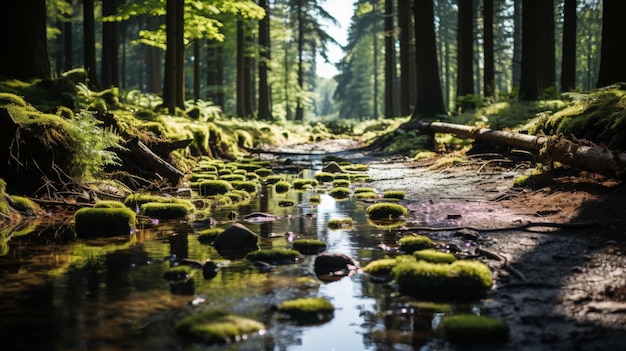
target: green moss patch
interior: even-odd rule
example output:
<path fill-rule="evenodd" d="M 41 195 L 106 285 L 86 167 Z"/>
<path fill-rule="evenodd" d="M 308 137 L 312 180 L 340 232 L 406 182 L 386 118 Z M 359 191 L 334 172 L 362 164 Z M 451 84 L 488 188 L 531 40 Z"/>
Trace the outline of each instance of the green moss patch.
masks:
<path fill-rule="evenodd" d="M 303 298 L 285 301 L 278 306 L 278 312 L 285 314 L 291 319 L 303 323 L 315 323 L 332 319 L 332 315 L 334 314 L 334 307 L 331 302 L 323 298 L 313 297 Z"/>
<path fill-rule="evenodd" d="M 141 214 L 152 218 L 163 219 L 174 219 L 185 218 L 193 212 L 188 208 L 190 207 L 180 203 L 166 203 L 152 202 L 141 205 Z"/>
<path fill-rule="evenodd" d="M 285 193 L 289 191 L 290 187 L 290 186 L 289 182 L 282 180 L 274 184 L 274 188 L 277 193 Z"/>
<path fill-rule="evenodd" d="M 430 263 L 423 261 L 399 263 L 393 270 L 393 274 L 398 286 L 399 291 L 404 294 L 422 298 L 434 299 L 475 300 L 484 297 L 485 293 L 493 284 L 493 280 L 490 269 L 485 264 L 474 261 L 460 260 L 450 264 L 442 264 Z"/>
<path fill-rule="evenodd" d="M 292 183 L 294 189 L 300 190 L 305 189 L 311 187 L 315 187 L 318 185 L 318 181 L 315 179 L 294 179 Z"/>
<path fill-rule="evenodd" d="M 399 204 L 391 203 L 378 203 L 370 206 L 366 209 L 366 213 L 369 219 L 376 220 L 380 219 L 384 219 L 399 218 L 406 215 L 408 212 L 407 208 Z"/>
<path fill-rule="evenodd" d="M 224 230 L 223 228 L 219 228 L 215 227 L 216 228 L 207 228 L 202 230 L 198 232 L 198 241 L 205 244 L 211 244 Z"/>
<path fill-rule="evenodd" d="M 329 195 L 336 199 L 344 199 L 349 198 L 349 197 L 351 193 L 349 188 L 345 187 L 334 187 L 329 193 Z"/>
<path fill-rule="evenodd" d="M 319 204 L 321 202 L 321 198 L 320 195 L 311 195 L 308 200 L 310 203 L 315 204 Z"/>
<path fill-rule="evenodd" d="M 419 250 L 423 250 L 432 248 L 436 245 L 429 237 L 422 235 L 406 235 L 399 239 L 398 243 L 400 244 L 400 250 L 408 254 L 412 254 L 414 252 Z"/>
<path fill-rule="evenodd" d="M 276 265 L 283 264 L 288 264 L 295 263 L 296 259 L 300 256 L 300 252 L 296 250 L 288 249 L 263 249 L 251 252 L 246 255 L 246 259 L 253 262 L 256 261 L 261 261 Z"/>
<path fill-rule="evenodd" d="M 358 192 L 360 193 L 355 193 L 355 198 L 358 200 L 371 200 L 378 199 L 379 197 L 377 193 L 373 192 Z"/>
<path fill-rule="evenodd" d="M 297 239 L 292 242 L 292 248 L 298 251 L 303 254 L 308 255 L 318 254 L 319 253 L 325 251 L 327 247 L 326 243 L 320 240 L 314 239 Z"/>
<path fill-rule="evenodd" d="M 453 254 L 444 252 L 436 251 L 431 249 L 422 250 L 414 251 L 413 255 L 417 260 L 421 260 L 432 263 L 445 263 L 449 264 L 455 262 L 457 259 Z"/>
<path fill-rule="evenodd" d="M 40 206 L 30 199 L 26 197 L 18 196 L 14 195 L 10 197 L 11 201 L 11 205 L 15 210 L 19 212 L 24 213 L 31 215 L 39 214 L 44 213 Z"/>
<path fill-rule="evenodd" d="M 335 177 L 333 173 L 327 172 L 317 172 L 314 177 L 317 181 L 321 183 L 326 183 L 331 182 L 333 181 Z"/>
<path fill-rule="evenodd" d="M 326 223 L 327 228 L 332 229 L 348 229 L 352 228 L 353 224 L 353 222 L 351 218 L 344 218 L 340 219 L 331 219 Z"/>
<path fill-rule="evenodd" d="M 354 193 L 356 194 L 363 193 L 376 193 L 376 192 L 375 188 L 369 187 L 358 187 L 354 189 Z"/>
<path fill-rule="evenodd" d="M 244 336 L 264 330 L 265 326 L 261 323 L 251 319 L 228 313 L 222 310 L 217 309 L 213 309 L 186 318 L 176 324 L 175 329 L 180 335 L 191 337 L 196 340 L 211 344 L 224 344 L 233 342 L 239 340 Z"/>
<path fill-rule="evenodd" d="M 400 200 L 404 199 L 406 194 L 405 191 L 393 190 L 391 191 L 385 191 L 383 194 L 383 198 L 388 199 L 395 199 Z"/>
<path fill-rule="evenodd" d="M 121 235 L 128 235 L 135 229 L 136 221 L 136 214 L 128 208 L 82 208 L 77 211 L 74 216 L 76 233 L 78 237 L 112 236 Z"/>
<path fill-rule="evenodd" d="M 244 180 L 246 181 L 232 181 L 231 184 L 234 190 L 242 190 L 247 192 L 251 194 L 255 193 L 257 190 L 258 182 L 249 180 Z"/>
<path fill-rule="evenodd" d="M 101 208 L 122 208 L 126 207 L 123 202 L 114 200 L 98 200 L 94 205 L 94 207 Z"/>
<path fill-rule="evenodd" d="M 338 188 L 341 187 L 348 188 L 350 184 L 350 182 L 349 180 L 341 179 L 336 179 L 332 181 L 332 185 L 334 188 Z"/>
<path fill-rule="evenodd" d="M 462 315 L 454 315 L 444 317 L 436 330 L 443 338 L 449 341 L 465 344 L 476 343 L 483 343 L 502 342 L 507 340 L 509 336 L 509 325 L 504 321 L 486 316 L 480 316 L 472 314 L 464 314 Z"/>
<path fill-rule="evenodd" d="M 198 190 L 200 196 L 205 196 L 222 195 L 234 189 L 231 183 L 225 180 L 206 180 L 200 182 Z"/>

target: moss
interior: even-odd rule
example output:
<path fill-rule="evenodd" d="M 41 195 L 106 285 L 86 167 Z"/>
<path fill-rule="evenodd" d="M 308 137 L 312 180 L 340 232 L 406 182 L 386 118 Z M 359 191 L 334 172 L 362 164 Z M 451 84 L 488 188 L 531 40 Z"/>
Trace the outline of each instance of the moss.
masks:
<path fill-rule="evenodd" d="M 394 267 L 398 264 L 398 260 L 394 258 L 385 258 L 383 259 L 379 259 L 371 262 L 366 265 L 362 270 L 364 272 L 376 277 L 392 277 L 392 272 Z"/>
<path fill-rule="evenodd" d="M 300 251 L 289 249 L 276 248 L 278 249 L 263 249 L 251 252 L 246 255 L 246 259 L 250 261 L 261 261 L 266 262 L 272 264 L 289 264 L 294 263 L 300 255 Z"/>
<path fill-rule="evenodd" d="M 329 229 L 348 229 L 352 228 L 353 224 L 353 222 L 351 218 L 344 218 L 340 219 L 329 219 L 326 225 Z"/>
<path fill-rule="evenodd" d="M 152 218 L 165 219 L 171 219 L 184 218 L 188 216 L 191 212 L 190 208 L 184 204 L 178 203 L 168 203 L 152 202 L 141 205 L 141 214 Z"/>
<path fill-rule="evenodd" d="M 318 181 L 315 179 L 296 179 L 292 182 L 293 188 L 299 190 L 303 189 L 307 187 L 315 187 L 318 185 Z"/>
<path fill-rule="evenodd" d="M 452 263 L 456 261 L 456 257 L 452 253 L 441 252 L 430 249 L 424 250 L 418 250 L 413 252 L 413 256 L 418 260 L 421 260 L 432 263 Z"/>
<path fill-rule="evenodd" d="M 391 191 L 385 191 L 383 194 L 383 198 L 390 199 L 396 199 L 400 200 L 404 199 L 406 194 L 405 191 L 393 190 Z"/>
<path fill-rule="evenodd" d="M 446 340 L 463 344 L 478 343 L 484 343 L 501 342 L 506 341 L 509 337 L 509 327 L 506 322 L 498 319 L 486 316 L 480 316 L 472 314 L 464 314 L 460 315 L 445 316 L 435 331 L 442 336 Z"/>
<path fill-rule="evenodd" d="M 376 191 L 374 188 L 370 187 L 358 187 L 354 189 L 354 194 L 356 194 L 370 192 L 376 193 Z"/>
<path fill-rule="evenodd" d="M 255 181 L 244 180 L 242 181 L 231 181 L 231 183 L 232 187 L 236 190 L 242 190 L 247 192 L 251 194 L 255 193 L 257 191 L 258 183 Z"/>
<path fill-rule="evenodd" d="M 6 200 L 6 183 L 4 179 L 0 178 L 0 213 L 7 214 L 10 212 L 10 208 Z"/>
<path fill-rule="evenodd" d="M 278 311 L 287 315 L 292 319 L 297 321 L 306 323 L 313 322 L 317 322 L 331 319 L 334 312 L 334 307 L 331 302 L 323 298 L 315 297 L 309 297 L 307 298 L 301 298 L 282 302 L 278 307 Z"/>
<path fill-rule="evenodd" d="M 275 184 L 282 180 L 282 177 L 279 175 L 270 175 L 264 179 L 264 183 L 267 184 L 271 184 L 269 185 Z"/>
<path fill-rule="evenodd" d="M 345 199 L 349 197 L 351 192 L 349 188 L 345 187 L 337 187 L 332 189 L 329 193 L 329 195 L 336 199 Z"/>
<path fill-rule="evenodd" d="M 373 192 L 362 192 L 358 193 L 355 193 L 355 198 L 358 200 L 374 199 L 378 199 L 379 197 L 379 195 L 377 193 Z"/>
<path fill-rule="evenodd" d="M 310 195 L 308 199 L 309 203 L 315 204 L 319 204 L 321 202 L 321 198 L 320 195 Z"/>
<path fill-rule="evenodd" d="M 15 105 L 21 107 L 27 107 L 28 105 L 25 100 L 21 97 L 17 95 L 10 93 L 6 93 L 0 92 L 0 105 Z"/>
<path fill-rule="evenodd" d="M 265 168 L 260 168 L 256 170 L 255 169 L 254 173 L 263 178 L 270 176 L 273 172 L 271 169 Z"/>
<path fill-rule="evenodd" d="M 319 183 L 323 183 L 332 182 L 334 179 L 334 174 L 329 172 L 318 172 L 314 177 Z"/>
<path fill-rule="evenodd" d="M 219 176 L 219 179 L 228 181 L 232 183 L 234 181 L 242 181 L 246 180 L 246 176 L 241 174 L 224 174 L 226 175 Z"/>
<path fill-rule="evenodd" d="M 10 197 L 12 203 L 12 207 L 16 210 L 23 213 L 33 214 L 38 214 L 42 213 L 42 208 L 30 199 L 26 197 L 18 196 L 14 195 Z"/>
<path fill-rule="evenodd" d="M 240 316 L 231 314 L 219 309 L 214 309 L 193 315 L 182 320 L 176 324 L 175 330 L 182 335 L 210 344 L 224 344 L 233 342 L 240 339 L 245 335 L 258 332 L 265 329 L 264 325 L 257 321 Z"/>
<path fill-rule="evenodd" d="M 429 169 L 434 170 L 438 170 L 451 167 L 457 164 L 461 164 L 464 160 L 462 157 L 458 156 L 451 155 L 447 155 L 438 159 L 435 163 L 430 166 L 429 165 Z"/>
<path fill-rule="evenodd" d="M 128 208 L 82 208 L 75 213 L 74 217 L 76 234 L 80 237 L 108 236 L 123 235 L 128 235 L 135 229 L 136 221 L 136 214 Z"/>
<path fill-rule="evenodd" d="M 433 248 L 435 244 L 429 237 L 421 235 L 406 235 L 399 239 L 400 250 L 408 254 L 411 254 L 416 251 L 421 250 Z"/>
<path fill-rule="evenodd" d="M 315 239 L 297 239 L 292 242 L 292 248 L 298 251 L 303 254 L 308 255 L 317 254 L 326 250 L 327 244 L 321 240 Z"/>
<path fill-rule="evenodd" d="M 468 301 L 483 298 L 487 289 L 493 285 L 493 280 L 490 269 L 484 264 L 474 261 L 460 260 L 450 264 L 442 264 L 430 263 L 423 261 L 399 263 L 393 270 L 393 274 L 398 286 L 399 291 L 404 294 L 420 298 L 437 299 L 447 299 Z"/>
<path fill-rule="evenodd" d="M 380 219 L 386 219 L 399 218 L 407 214 L 408 211 L 407 208 L 401 205 L 392 203 L 378 203 L 370 206 L 366 209 L 366 213 L 369 219 L 375 220 Z"/>
<path fill-rule="evenodd" d="M 211 244 L 224 230 L 225 229 L 219 228 L 207 228 L 198 232 L 198 241 L 204 244 Z"/>
<path fill-rule="evenodd" d="M 332 181 L 332 186 L 335 188 L 342 187 L 346 188 L 349 187 L 350 183 L 350 181 L 349 180 L 341 179 L 336 179 Z"/>
<path fill-rule="evenodd" d="M 98 200 L 94 205 L 94 207 L 101 208 L 122 208 L 126 207 L 123 202 L 114 200 Z"/>
<path fill-rule="evenodd" d="M 274 188 L 277 193 L 285 193 L 289 191 L 290 187 L 290 186 L 289 182 L 282 180 L 274 184 Z"/>
<path fill-rule="evenodd" d="M 207 196 L 220 195 L 225 194 L 234 189 L 230 182 L 223 180 L 206 180 L 199 183 L 199 192 L 200 196 Z"/>

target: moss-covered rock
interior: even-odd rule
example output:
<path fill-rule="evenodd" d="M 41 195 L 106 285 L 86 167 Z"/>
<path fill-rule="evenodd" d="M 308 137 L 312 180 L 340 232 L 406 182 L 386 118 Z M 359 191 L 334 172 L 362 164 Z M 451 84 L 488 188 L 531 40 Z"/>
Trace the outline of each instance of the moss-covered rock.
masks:
<path fill-rule="evenodd" d="M 353 222 L 351 218 L 343 218 L 339 219 L 329 219 L 326 225 L 329 229 L 348 229 L 352 228 L 353 224 Z"/>
<path fill-rule="evenodd" d="M 185 218 L 192 213 L 189 207 L 183 204 L 179 203 L 167 203 L 152 202 L 141 205 L 141 214 L 152 218 L 163 219 L 174 219 Z"/>
<path fill-rule="evenodd" d="M 199 187 L 198 191 L 201 196 L 207 196 L 220 195 L 225 194 L 234 189 L 230 182 L 223 180 L 217 179 L 219 180 L 206 180 L 199 183 Z"/>
<path fill-rule="evenodd" d="M 432 249 L 428 249 L 424 250 L 413 251 L 413 255 L 417 260 L 421 260 L 432 263 L 452 263 L 457 260 L 455 256 L 450 253 L 437 251 Z"/>
<path fill-rule="evenodd" d="M 334 312 L 334 307 L 331 302 L 323 298 L 315 297 L 311 297 L 307 298 L 302 298 L 285 301 L 278 306 L 277 310 L 281 313 L 286 314 L 291 319 L 301 323 L 318 323 L 332 319 Z"/>
<path fill-rule="evenodd" d="M 94 205 L 94 207 L 101 208 L 122 208 L 126 207 L 123 202 L 115 200 L 98 200 Z"/>
<path fill-rule="evenodd" d="M 231 314 L 219 309 L 213 309 L 185 318 L 176 324 L 175 330 L 182 335 L 210 344 L 224 344 L 233 342 L 239 340 L 248 335 L 264 330 L 265 326 L 261 323 L 257 321 L 237 315 Z"/>
<path fill-rule="evenodd" d="M 406 235 L 399 239 L 398 242 L 400 246 L 400 250 L 408 254 L 412 254 L 414 252 L 419 250 L 423 250 L 432 248 L 436 245 L 429 237 L 422 235 Z"/>
<path fill-rule="evenodd" d="M 349 198 L 351 193 L 349 188 L 345 187 L 336 187 L 329 191 L 329 195 L 336 199 L 345 199 Z"/>
<path fill-rule="evenodd" d="M 290 183 L 284 180 L 281 180 L 274 184 L 274 188 L 277 194 L 278 193 L 285 193 L 289 191 L 290 187 Z"/>
<path fill-rule="evenodd" d="M 394 199 L 401 200 L 405 198 L 406 193 L 405 191 L 395 190 L 388 190 L 390 191 L 385 191 L 383 194 L 383 198 L 388 199 Z"/>
<path fill-rule="evenodd" d="M 408 212 L 407 208 L 399 204 L 391 203 L 378 203 L 369 206 L 366 210 L 366 213 L 369 219 L 375 220 L 384 219 L 388 219 L 399 218 L 405 216 Z"/>
<path fill-rule="evenodd" d="M 311 187 L 315 187 L 318 185 L 318 181 L 315 179 L 294 179 L 292 183 L 294 189 L 299 190 L 305 189 Z"/>
<path fill-rule="evenodd" d="M 333 181 L 335 177 L 333 173 L 327 172 L 323 172 L 323 171 L 315 174 L 315 179 L 320 183 L 326 183 L 331 182 Z"/>
<path fill-rule="evenodd" d="M 489 267 L 482 263 L 476 261 L 460 260 L 450 264 L 436 264 L 423 261 L 399 263 L 392 271 L 401 293 L 421 298 L 438 299 L 471 300 L 481 299 L 493 284 L 493 279 Z"/>
<path fill-rule="evenodd" d="M 82 208 L 77 211 L 74 216 L 76 233 L 78 237 L 114 236 L 119 235 L 125 235 L 129 234 L 135 229 L 136 223 L 136 214 L 128 208 Z"/>

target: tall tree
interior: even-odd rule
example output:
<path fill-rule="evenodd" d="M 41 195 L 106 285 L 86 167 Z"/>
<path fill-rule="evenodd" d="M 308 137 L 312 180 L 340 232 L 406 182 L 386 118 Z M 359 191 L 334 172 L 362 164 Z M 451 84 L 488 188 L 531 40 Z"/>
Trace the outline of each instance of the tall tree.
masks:
<path fill-rule="evenodd" d="M 259 35 L 258 39 L 259 51 L 258 70 L 259 80 L 258 97 L 259 101 L 258 106 L 258 119 L 263 120 L 273 120 L 272 116 L 270 100 L 270 92 L 268 80 L 268 66 L 271 61 L 270 23 L 270 14 L 268 0 L 259 0 L 258 5 L 265 10 L 265 17 L 259 21 Z"/>
<path fill-rule="evenodd" d="M 483 46 L 484 63 L 483 76 L 483 93 L 485 97 L 493 97 L 495 89 L 494 49 L 494 32 L 493 28 L 494 14 L 493 0 L 483 0 L 483 22 L 484 26 L 483 31 L 484 31 Z"/>
<path fill-rule="evenodd" d="M 385 0 L 384 17 L 385 49 L 385 117 L 391 118 L 396 116 L 395 109 L 394 87 L 396 79 L 395 58 L 396 54 L 395 49 L 394 11 L 393 0 Z"/>
<path fill-rule="evenodd" d="M 118 23 L 111 21 L 105 21 L 102 26 L 102 56 L 101 60 L 102 72 L 102 86 L 106 88 L 113 86 L 119 87 L 120 83 L 119 76 L 119 62 L 118 58 L 119 50 L 119 44 Z M 109 16 L 115 14 L 117 6 L 117 0 L 102 0 L 102 10 L 103 16 Z"/>
<path fill-rule="evenodd" d="M 179 44 L 183 39 L 183 33 L 177 30 L 179 27 L 178 22 L 182 20 L 184 14 L 180 10 L 184 0 L 167 0 L 166 5 L 166 42 L 165 69 L 163 89 L 163 100 L 164 105 L 168 110 L 170 114 L 174 114 L 177 106 L 181 107 L 178 103 L 179 99 L 178 80 L 184 80 L 184 77 L 179 76 L 178 61 L 179 55 L 185 55 L 179 52 L 181 48 Z"/>
<path fill-rule="evenodd" d="M 84 66 L 87 71 L 89 81 L 88 85 L 92 88 L 96 89 L 100 89 L 100 84 L 97 71 L 96 48 L 95 35 L 95 11 L 94 0 L 83 0 L 83 32 Z"/>
<path fill-rule="evenodd" d="M 540 97 L 539 64 L 538 59 L 539 53 L 538 40 L 539 32 L 536 23 L 539 12 L 540 3 L 544 0 L 522 0 L 522 50 L 521 73 L 519 92 L 519 97 L 524 100 L 535 100 Z"/>
<path fill-rule="evenodd" d="M 457 42 L 458 44 L 457 67 L 457 91 L 456 89 L 457 100 L 467 95 L 474 94 L 474 82 L 473 61 L 474 57 L 473 42 L 473 17 L 474 13 L 473 8 L 473 0 L 458 0 Z M 460 107 L 469 107 L 467 106 L 457 106 Z"/>
<path fill-rule="evenodd" d="M 49 78 L 51 73 L 46 40 L 46 7 L 45 0 L 35 0 L 31 1 L 11 1 L 3 2 L 0 14 L 0 30 L 3 34 L 0 39 L 0 46 L 3 52 L 0 56 L 0 77 L 27 80 L 33 78 Z"/>
<path fill-rule="evenodd" d="M 555 32 L 554 17 L 554 0 L 544 0 L 538 2 L 538 6 L 539 16 L 536 20 L 537 30 L 538 50 L 537 54 L 538 66 L 538 73 L 541 97 L 545 98 L 546 89 L 550 89 L 554 90 L 556 86 L 555 48 L 555 40 L 554 36 Z"/>
<path fill-rule="evenodd" d="M 399 38 L 400 60 L 400 87 L 399 91 L 400 97 L 400 115 L 405 116 L 411 114 L 411 105 L 414 100 L 413 93 L 412 95 L 415 79 L 414 74 L 414 70 L 415 61 L 412 57 L 414 47 L 411 42 L 412 36 L 412 17 L 410 9 L 411 0 L 398 0 L 398 16 Z"/>
<path fill-rule="evenodd" d="M 622 22 L 626 7 L 626 2 L 618 0 L 603 0 L 602 7 L 602 39 L 600 65 L 596 87 L 603 87 L 618 82 L 626 82 L 626 67 L 623 60 L 624 26 Z"/>
<path fill-rule="evenodd" d="M 66 71 L 71 69 L 74 67 L 73 52 L 73 33 L 71 17 L 71 13 L 67 12 L 66 15 L 66 19 L 64 23 L 63 31 L 64 45 L 64 64 L 63 66 Z M 72 8 L 72 0 L 66 0 L 70 8 Z"/>
<path fill-rule="evenodd" d="M 438 67 L 435 38 L 433 0 L 413 0 L 413 10 L 415 25 L 416 67 L 416 73 L 417 91 L 416 104 L 412 114 L 412 118 L 432 118 L 439 114 L 445 114 L 446 110 L 444 106 Z"/>
<path fill-rule="evenodd" d="M 563 35 L 562 54 L 561 75 L 560 84 L 562 93 L 563 92 L 574 90 L 576 86 L 576 53 L 577 23 L 576 18 L 577 0 L 564 0 L 563 25 Z"/>

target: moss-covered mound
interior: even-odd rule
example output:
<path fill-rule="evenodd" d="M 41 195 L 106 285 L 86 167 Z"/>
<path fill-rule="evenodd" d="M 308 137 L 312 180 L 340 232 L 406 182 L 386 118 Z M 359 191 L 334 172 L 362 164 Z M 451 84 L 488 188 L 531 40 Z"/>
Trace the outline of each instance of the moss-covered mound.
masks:
<path fill-rule="evenodd" d="M 423 261 L 399 263 L 392 271 L 401 293 L 421 298 L 438 299 L 469 300 L 474 300 L 484 297 L 485 293 L 493 284 L 493 279 L 489 267 L 482 263 L 475 261 L 460 260 L 450 264 L 436 264 Z"/>
<path fill-rule="evenodd" d="M 223 228 L 219 228 L 215 227 L 216 228 L 207 228 L 202 230 L 198 232 L 198 241 L 205 244 L 211 244 L 224 230 Z"/>
<path fill-rule="evenodd" d="M 349 188 L 347 187 L 336 187 L 329 191 L 329 195 L 336 199 L 345 199 L 349 198 L 351 193 Z"/>
<path fill-rule="evenodd" d="M 182 320 L 176 324 L 175 330 L 182 335 L 210 344 L 221 344 L 230 343 L 239 340 L 244 336 L 264 330 L 265 326 L 260 322 L 240 316 L 228 313 L 222 310 L 214 309 L 190 316 Z"/>
<path fill-rule="evenodd" d="M 349 229 L 353 227 L 353 222 L 351 218 L 343 218 L 339 219 L 329 219 L 326 225 L 329 229 Z"/>
<path fill-rule="evenodd" d="M 456 257 L 453 254 L 445 252 L 436 251 L 432 249 L 428 249 L 424 250 L 413 251 L 413 255 L 417 260 L 421 260 L 432 263 L 446 263 L 450 264 L 456 261 Z"/>
<path fill-rule="evenodd" d="M 230 182 L 223 180 L 217 179 L 219 180 L 206 180 L 199 183 L 199 187 L 198 191 L 201 196 L 209 196 L 225 194 L 234 189 Z"/>
<path fill-rule="evenodd" d="M 323 298 L 315 297 L 311 297 L 307 298 L 302 298 L 285 301 L 278 306 L 278 312 L 285 314 L 291 319 L 301 323 L 318 323 L 332 319 L 334 311 L 334 307 L 331 302 Z"/>
<path fill-rule="evenodd" d="M 280 194 L 288 192 L 290 188 L 290 186 L 289 182 L 282 180 L 281 180 L 274 184 L 274 188 L 276 192 Z"/>
<path fill-rule="evenodd" d="M 408 211 L 407 208 L 399 204 L 391 203 L 378 203 L 370 206 L 366 209 L 366 213 L 369 219 L 376 220 L 399 218 L 406 215 Z"/>
<path fill-rule="evenodd" d="M 400 246 L 400 250 L 408 254 L 412 254 L 414 252 L 419 250 L 423 250 L 432 248 L 436 245 L 429 237 L 422 235 L 406 235 L 399 239 L 398 242 Z"/>
<path fill-rule="evenodd" d="M 318 181 L 315 179 L 294 179 L 292 183 L 294 189 L 298 190 L 307 189 L 305 188 L 315 187 L 318 185 Z"/>
<path fill-rule="evenodd" d="M 141 205 L 141 214 L 152 218 L 163 219 L 180 219 L 185 218 L 192 213 L 189 207 L 183 204 L 179 203 L 167 203 L 152 202 Z"/>
<path fill-rule="evenodd" d="M 317 254 L 326 250 L 327 244 L 321 240 L 315 239 L 297 239 L 292 242 L 292 249 L 296 250 L 305 255 L 310 255 Z"/>
<path fill-rule="evenodd" d="M 464 344 L 477 343 L 489 343 L 506 341 L 509 336 L 509 325 L 504 321 L 486 316 L 480 316 L 472 314 L 465 314 L 461 315 L 445 316 L 435 331 L 448 341 Z"/>
<path fill-rule="evenodd" d="M 135 229 L 136 221 L 136 214 L 128 208 L 82 208 L 76 212 L 74 216 L 76 233 L 78 237 L 114 236 L 119 235 L 125 235 L 129 234 Z"/>

